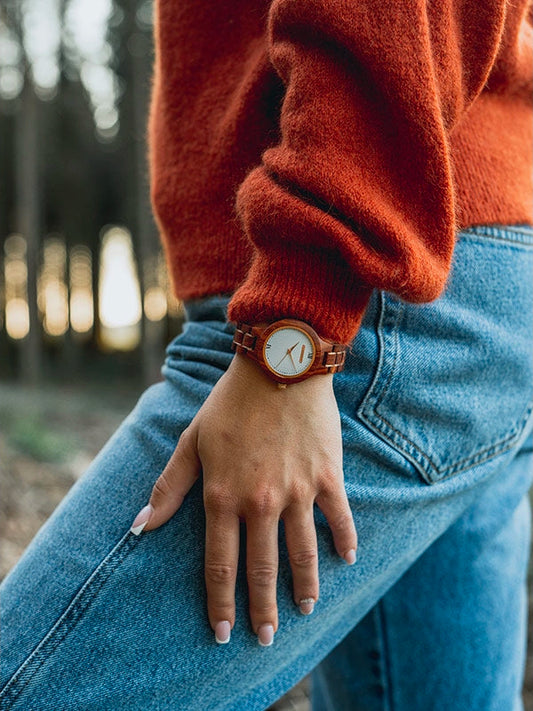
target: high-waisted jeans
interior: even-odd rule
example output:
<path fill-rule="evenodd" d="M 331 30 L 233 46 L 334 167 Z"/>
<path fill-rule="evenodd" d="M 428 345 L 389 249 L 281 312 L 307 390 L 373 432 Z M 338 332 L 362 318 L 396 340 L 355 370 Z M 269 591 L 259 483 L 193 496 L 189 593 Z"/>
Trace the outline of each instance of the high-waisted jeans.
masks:
<path fill-rule="evenodd" d="M 345 485 L 359 536 L 358 561 L 350 567 L 335 553 L 330 529 L 319 508 L 314 507 L 319 550 L 320 598 L 312 615 L 302 616 L 292 600 L 290 568 L 280 526 L 279 627 L 272 647 L 260 647 L 249 623 L 246 578 L 242 550 L 236 587 L 237 617 L 230 644 L 218 645 L 208 622 L 203 570 L 205 525 L 201 476 L 176 514 L 161 528 L 135 536 L 128 529 L 174 449 L 178 439 L 232 359 L 232 324 L 226 321 L 227 295 L 188 302 L 185 330 L 168 345 L 162 381 L 150 387 L 39 532 L 0 588 L 2 611 L 0 709 L 18 711 L 188 711 L 265 709 L 311 671 L 313 710 L 324 711 L 515 711 L 521 708 L 527 621 L 526 579 L 530 536 L 529 490 L 533 473 L 533 228 L 526 226 L 479 226 L 459 232 L 447 288 L 436 301 L 415 305 L 375 289 L 343 372 L 333 377 L 343 428 Z"/>

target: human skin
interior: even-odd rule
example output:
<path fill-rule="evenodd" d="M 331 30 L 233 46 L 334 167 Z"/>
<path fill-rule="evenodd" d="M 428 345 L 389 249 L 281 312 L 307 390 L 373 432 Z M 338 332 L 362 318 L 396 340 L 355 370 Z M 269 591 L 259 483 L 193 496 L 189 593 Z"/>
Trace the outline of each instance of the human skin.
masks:
<path fill-rule="evenodd" d="M 203 498 L 206 515 L 205 575 L 209 621 L 219 641 L 226 641 L 235 622 L 235 584 L 239 551 L 239 521 L 244 520 L 246 525 L 247 575 L 251 623 L 260 643 L 269 646 L 278 627 L 276 584 L 279 558 L 278 545 L 278 521 L 282 518 L 293 579 L 294 600 L 303 614 L 310 614 L 319 596 L 317 540 L 313 514 L 313 502 L 320 507 L 331 529 L 336 550 L 349 564 L 355 562 L 357 534 L 344 487 L 340 417 L 334 393 L 332 375 L 317 375 L 282 389 L 244 355 L 236 354 L 227 371 L 223 374 L 190 424 L 183 432 L 172 456 L 153 487 L 148 505 L 138 514 L 133 526 L 148 520 L 143 530 L 153 530 L 165 523 L 176 512 L 199 475 L 203 472 Z"/>

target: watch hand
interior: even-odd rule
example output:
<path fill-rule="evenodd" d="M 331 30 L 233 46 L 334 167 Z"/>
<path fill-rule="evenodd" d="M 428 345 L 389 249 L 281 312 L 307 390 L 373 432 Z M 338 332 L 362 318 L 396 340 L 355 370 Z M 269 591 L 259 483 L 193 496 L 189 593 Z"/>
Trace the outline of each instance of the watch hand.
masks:
<path fill-rule="evenodd" d="M 298 372 L 296 367 L 291 353 L 289 352 L 288 354 L 290 358 L 292 364 L 295 371 L 296 372 Z"/>
<path fill-rule="evenodd" d="M 279 367 L 279 366 L 287 356 L 289 356 L 295 369 L 295 371 L 297 370 L 294 364 L 294 362 L 292 358 L 292 352 L 294 349 L 299 343 L 299 341 L 292 346 L 292 347 L 287 349 L 287 351 L 280 361 L 274 366 L 275 368 Z"/>
<path fill-rule="evenodd" d="M 290 355 L 289 348 L 282 358 L 274 367 L 277 368 L 283 361 L 287 356 L 288 355 Z"/>

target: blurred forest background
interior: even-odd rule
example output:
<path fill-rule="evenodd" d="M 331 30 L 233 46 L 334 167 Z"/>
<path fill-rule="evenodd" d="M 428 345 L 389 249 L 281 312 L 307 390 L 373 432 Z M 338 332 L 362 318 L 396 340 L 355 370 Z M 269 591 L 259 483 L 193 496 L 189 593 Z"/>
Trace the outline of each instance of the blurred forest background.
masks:
<path fill-rule="evenodd" d="M 170 292 L 160 242 L 150 209 L 146 132 L 153 54 L 152 0 L 0 0 L 0 487 L 0 580 L 17 561 L 27 544 L 133 406 L 144 387 L 159 379 L 165 344 L 182 329 L 182 307 Z M 309 708 L 306 680 L 271 708 L 303 711 Z M 524 694 L 525 711 L 533 711 L 533 666 L 530 650 Z"/>
<path fill-rule="evenodd" d="M 86 377 L 117 373 L 137 373 L 146 385 L 158 377 L 164 343 L 180 329 L 181 309 L 169 292 L 166 270 L 149 202 L 146 136 L 146 122 L 152 63 L 152 3 L 145 0 L 2 0 L 0 16 L 0 233 L 3 237 L 0 309 L 0 378 L 18 378 L 26 383 L 79 377 L 80 368 Z"/>

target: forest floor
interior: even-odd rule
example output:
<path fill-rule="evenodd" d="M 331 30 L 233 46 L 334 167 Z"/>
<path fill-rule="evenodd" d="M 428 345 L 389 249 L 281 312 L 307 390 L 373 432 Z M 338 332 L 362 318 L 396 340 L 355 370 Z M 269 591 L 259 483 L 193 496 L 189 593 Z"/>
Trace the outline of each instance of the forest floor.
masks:
<path fill-rule="evenodd" d="M 0 580 L 17 561 L 27 545 L 72 485 L 83 473 L 94 457 L 134 405 L 141 392 L 121 383 L 109 383 L 107 387 L 90 385 L 81 387 L 61 386 L 33 389 L 0 383 L 0 486 L 2 493 L 0 500 Z M 525 711 L 533 711 L 533 568 L 530 572 L 530 623 L 527 667 L 523 694 Z M 309 711 L 309 679 L 305 679 L 272 707 L 273 711 Z"/>

